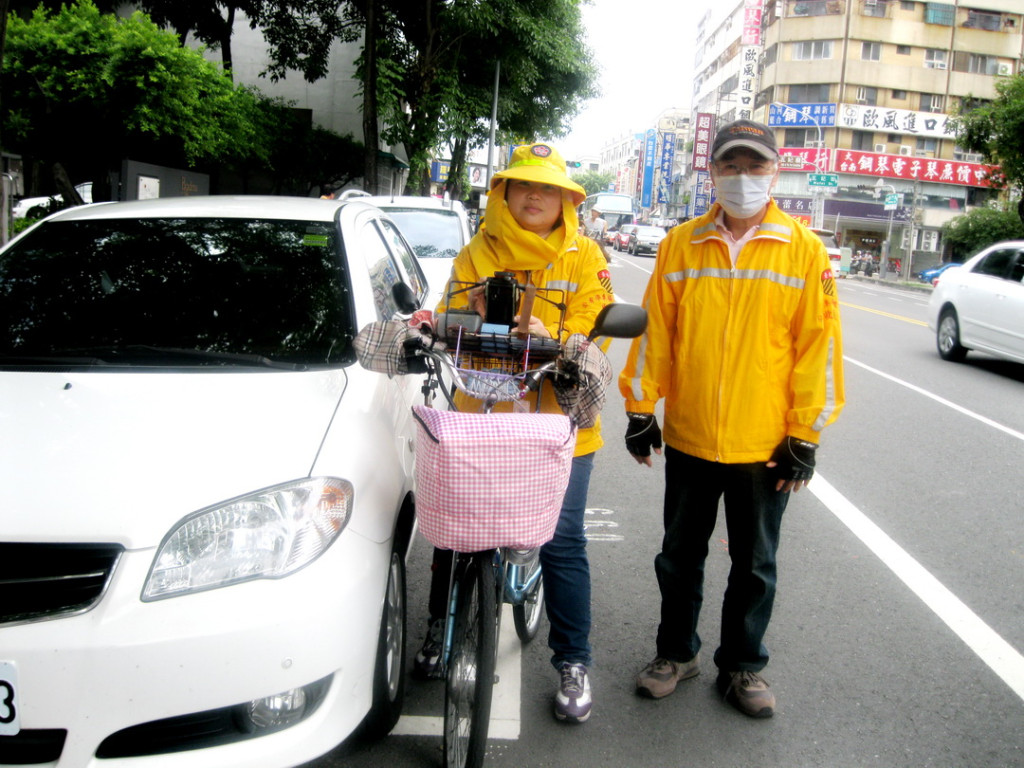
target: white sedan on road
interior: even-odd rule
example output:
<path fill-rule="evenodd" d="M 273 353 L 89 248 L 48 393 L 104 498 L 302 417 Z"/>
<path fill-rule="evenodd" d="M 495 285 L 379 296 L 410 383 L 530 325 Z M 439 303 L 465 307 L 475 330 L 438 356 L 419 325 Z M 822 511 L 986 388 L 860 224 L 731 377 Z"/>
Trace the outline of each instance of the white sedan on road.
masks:
<path fill-rule="evenodd" d="M 1024 362 L 1024 250 L 1024 241 L 1006 241 L 989 246 L 967 261 L 963 266 L 947 269 L 938 279 L 929 301 L 929 327 L 936 332 L 937 347 L 942 359 L 957 361 L 964 359 L 969 350 L 977 350 L 1018 362 Z"/>
<path fill-rule="evenodd" d="M 352 339 L 363 325 L 420 308 L 428 288 L 410 248 L 392 221 L 369 204 L 296 198 L 224 196 L 87 205 L 47 217 L 0 253 L 0 762 L 78 768 L 103 764 L 205 768 L 275 768 L 301 763 L 327 752 L 360 726 L 379 736 L 396 723 L 404 697 L 405 557 L 413 534 L 411 405 L 420 398 L 417 377 L 390 377 L 365 370 L 356 362 Z"/>

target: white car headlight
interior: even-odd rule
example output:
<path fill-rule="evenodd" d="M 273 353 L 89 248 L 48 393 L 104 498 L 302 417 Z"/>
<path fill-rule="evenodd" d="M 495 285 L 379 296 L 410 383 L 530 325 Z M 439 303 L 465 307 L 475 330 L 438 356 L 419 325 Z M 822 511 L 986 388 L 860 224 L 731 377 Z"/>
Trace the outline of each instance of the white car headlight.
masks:
<path fill-rule="evenodd" d="M 345 527 L 351 514 L 354 492 L 350 482 L 334 478 L 312 478 L 282 485 L 239 498 L 196 513 L 183 520 L 166 538 L 159 548 L 142 594 L 144 602 L 224 586 L 254 579 L 283 577 L 309 564 L 328 548 Z"/>

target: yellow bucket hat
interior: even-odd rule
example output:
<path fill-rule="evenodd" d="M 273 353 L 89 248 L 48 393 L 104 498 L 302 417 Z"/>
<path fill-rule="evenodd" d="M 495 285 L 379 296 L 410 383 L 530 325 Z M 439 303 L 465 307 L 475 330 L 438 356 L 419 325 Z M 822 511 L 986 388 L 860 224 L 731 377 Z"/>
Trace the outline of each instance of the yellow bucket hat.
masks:
<path fill-rule="evenodd" d="M 572 196 L 574 205 L 578 207 L 586 198 L 586 193 L 582 186 L 571 180 L 566 171 L 565 161 L 559 152 L 549 144 L 540 142 L 527 145 L 520 145 L 513 151 L 508 167 L 494 175 L 490 183 L 492 191 L 502 179 L 519 179 L 557 186 L 567 190 Z"/>

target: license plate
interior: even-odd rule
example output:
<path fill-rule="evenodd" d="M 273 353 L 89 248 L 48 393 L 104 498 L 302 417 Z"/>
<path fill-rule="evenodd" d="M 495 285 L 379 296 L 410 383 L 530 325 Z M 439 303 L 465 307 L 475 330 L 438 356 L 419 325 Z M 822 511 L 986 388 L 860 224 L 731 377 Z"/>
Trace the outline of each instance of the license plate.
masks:
<path fill-rule="evenodd" d="M 0 736 L 17 735 L 20 730 L 17 690 L 17 670 L 13 662 L 0 661 Z"/>

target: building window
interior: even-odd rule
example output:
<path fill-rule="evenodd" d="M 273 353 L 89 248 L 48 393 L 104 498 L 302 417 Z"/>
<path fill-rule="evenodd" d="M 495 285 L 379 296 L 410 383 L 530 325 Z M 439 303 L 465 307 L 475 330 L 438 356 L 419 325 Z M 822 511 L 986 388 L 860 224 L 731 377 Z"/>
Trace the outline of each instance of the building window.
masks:
<path fill-rule="evenodd" d="M 878 89 L 874 87 L 858 86 L 856 90 L 856 103 L 860 104 L 875 105 L 878 103 L 877 99 Z"/>
<path fill-rule="evenodd" d="M 925 54 L 925 59 L 924 64 L 925 68 L 940 69 L 947 69 L 947 59 L 948 51 L 940 49 L 926 49 Z"/>
<path fill-rule="evenodd" d="M 977 54 L 969 54 L 967 68 L 968 72 L 977 74 L 994 75 L 997 73 L 999 65 L 997 57 Z"/>
<path fill-rule="evenodd" d="M 933 94 L 921 93 L 920 110 L 922 111 L 933 112 L 941 112 L 943 108 L 942 104 L 943 98 L 941 94 Z"/>
<path fill-rule="evenodd" d="M 787 16 L 804 16 L 837 15 L 844 13 L 843 3 L 836 0 L 795 0 L 794 2 L 790 2 L 787 7 L 788 9 Z"/>
<path fill-rule="evenodd" d="M 863 131 L 856 130 L 852 131 L 851 149 L 871 152 L 875 150 L 874 143 L 874 133 L 870 131 Z"/>
<path fill-rule="evenodd" d="M 887 16 L 887 12 L 888 0 L 863 0 L 861 14 L 866 16 L 884 18 Z"/>
<path fill-rule="evenodd" d="M 976 28 L 991 31 L 1000 31 L 1002 23 L 1002 18 L 1000 14 L 972 10 L 968 10 L 968 16 L 961 26 L 969 28 Z"/>
<path fill-rule="evenodd" d="M 906 90 L 891 90 L 891 98 L 894 100 L 907 100 L 908 95 Z"/>
<path fill-rule="evenodd" d="M 819 40 L 817 41 L 806 41 L 794 43 L 792 55 L 793 60 L 819 60 L 832 58 L 833 45 L 833 41 L 829 40 L 824 41 Z"/>
<path fill-rule="evenodd" d="M 817 146 L 818 136 L 817 128 L 786 128 L 784 135 L 784 146 L 791 147 L 813 147 Z"/>
<path fill-rule="evenodd" d="M 955 6 L 951 4 L 928 2 L 925 5 L 925 12 L 924 19 L 925 23 L 942 25 L 947 26 L 953 26 L 955 19 Z"/>
<path fill-rule="evenodd" d="M 900 0 L 900 6 L 901 10 L 914 11 L 916 4 L 913 0 Z"/>
<path fill-rule="evenodd" d="M 862 60 L 876 61 L 880 61 L 881 43 L 877 42 L 862 42 L 862 49 L 861 56 Z"/>
<path fill-rule="evenodd" d="M 789 96 L 788 101 L 792 103 L 818 103 L 830 101 L 830 85 L 826 83 L 821 84 L 795 84 L 789 86 Z"/>
<path fill-rule="evenodd" d="M 907 45 L 897 45 L 896 52 L 900 55 L 910 55 L 911 51 L 911 46 Z"/>
<path fill-rule="evenodd" d="M 887 135 L 886 141 L 889 143 L 900 144 L 903 137 L 899 134 L 893 134 L 891 133 Z"/>
<path fill-rule="evenodd" d="M 921 155 L 934 156 L 937 150 L 938 140 L 934 138 L 920 137 L 916 137 L 916 154 Z"/>

